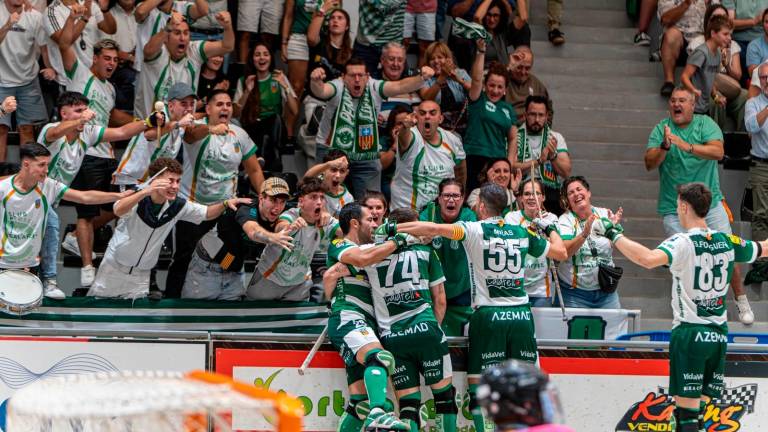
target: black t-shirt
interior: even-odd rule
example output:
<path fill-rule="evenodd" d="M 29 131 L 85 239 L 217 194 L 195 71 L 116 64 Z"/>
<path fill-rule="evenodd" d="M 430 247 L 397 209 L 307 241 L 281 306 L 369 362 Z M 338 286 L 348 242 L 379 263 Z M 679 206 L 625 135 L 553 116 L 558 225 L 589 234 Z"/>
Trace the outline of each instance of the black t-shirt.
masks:
<path fill-rule="evenodd" d="M 226 75 L 220 70 L 216 72 L 215 78 L 210 79 L 206 78 L 201 74 L 199 78 L 197 90 L 197 95 L 200 100 L 206 101 L 211 92 L 213 91 L 215 86 L 221 82 L 227 79 Z"/>
<path fill-rule="evenodd" d="M 337 57 L 341 49 L 336 47 L 330 46 L 330 50 L 332 54 L 331 58 L 328 57 L 328 53 L 326 46 L 331 43 L 323 38 L 316 46 L 310 48 L 310 60 L 308 70 L 308 74 L 318 67 L 323 68 L 326 74 L 326 82 L 341 76 L 344 70 L 344 64 L 335 63 L 333 60 Z"/>
<path fill-rule="evenodd" d="M 267 231 L 273 232 L 278 221 L 271 222 L 261 217 L 258 208 L 258 201 L 255 197 L 251 205 L 240 205 L 236 212 L 228 209 L 221 215 L 217 222 L 217 234 L 223 245 L 215 256 L 207 260 L 219 263 L 230 262 L 224 270 L 238 271 L 242 268 L 244 260 L 250 248 L 254 247 L 255 243 L 248 238 L 242 228 L 247 222 L 255 221 Z M 208 253 L 198 241 L 197 250 L 199 254 L 204 259 L 210 258 Z"/>

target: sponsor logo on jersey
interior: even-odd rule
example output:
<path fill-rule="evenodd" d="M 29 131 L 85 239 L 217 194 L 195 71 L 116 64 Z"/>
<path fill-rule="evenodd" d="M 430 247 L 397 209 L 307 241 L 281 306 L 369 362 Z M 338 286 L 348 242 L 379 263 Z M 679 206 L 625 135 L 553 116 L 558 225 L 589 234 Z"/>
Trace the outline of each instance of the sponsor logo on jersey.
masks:
<path fill-rule="evenodd" d="M 746 246 L 746 241 L 743 239 L 735 235 L 731 234 L 732 235 L 728 235 L 728 237 L 733 244 L 738 245 L 743 247 Z"/>
<path fill-rule="evenodd" d="M 417 302 L 421 302 L 422 298 L 418 291 L 404 291 L 406 292 L 397 293 L 390 295 L 384 296 L 385 301 L 388 305 L 393 304 L 401 304 Z"/>
<path fill-rule="evenodd" d="M 506 356 L 505 352 L 485 352 L 481 354 L 481 359 L 484 360 L 489 360 L 501 358 L 503 359 L 507 357 Z"/>
<path fill-rule="evenodd" d="M 728 342 L 727 336 L 718 332 L 714 331 L 710 331 L 706 332 L 697 332 L 694 341 L 697 342 L 726 343 Z"/>
<path fill-rule="evenodd" d="M 387 337 L 400 336 L 405 336 L 414 334 L 428 332 L 429 328 L 428 324 L 424 322 L 418 323 L 410 327 L 395 332 L 395 331 L 391 332 Z"/>
<path fill-rule="evenodd" d="M 514 311 L 500 311 L 494 312 L 492 317 L 492 321 L 499 321 L 522 320 L 531 320 L 531 311 L 516 310 Z"/>

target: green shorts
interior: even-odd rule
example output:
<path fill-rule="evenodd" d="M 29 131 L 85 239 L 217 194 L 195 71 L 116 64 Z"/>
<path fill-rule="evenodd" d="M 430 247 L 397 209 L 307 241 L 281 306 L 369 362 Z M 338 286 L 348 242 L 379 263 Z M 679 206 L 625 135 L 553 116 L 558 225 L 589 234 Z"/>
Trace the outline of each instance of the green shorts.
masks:
<path fill-rule="evenodd" d="M 395 371 L 392 377 L 394 388 L 399 391 L 420 386 L 419 373 L 423 376 L 426 385 L 432 385 L 452 376 L 452 366 L 448 346 L 444 334 L 436 322 L 432 321 L 421 321 L 408 326 L 407 331 L 399 332 L 394 332 L 387 336 L 382 336 L 381 341 L 384 347 L 395 356 Z"/>
<path fill-rule="evenodd" d="M 669 393 L 674 396 L 679 396 L 689 398 L 699 398 L 702 394 L 714 398 L 719 397 L 723 389 L 724 369 L 727 346 L 727 329 L 715 326 L 696 324 L 682 323 L 671 331 L 670 348 L 670 384 Z"/>
<path fill-rule="evenodd" d="M 475 310 L 470 320 L 469 335 L 468 377 L 478 377 L 487 368 L 500 363 L 508 359 L 517 359 L 529 362 L 535 363 L 538 357 L 533 318 L 529 304 L 517 306 L 482 306 Z"/>
<path fill-rule="evenodd" d="M 374 330 L 374 325 L 363 315 L 354 311 L 341 311 L 341 313 L 334 313 L 329 317 L 328 324 L 328 335 L 331 342 L 334 347 L 339 353 L 344 362 L 345 366 L 348 385 L 363 379 L 365 366 L 359 363 L 356 358 L 357 352 L 363 347 L 371 343 L 380 343 Z M 342 317 L 345 322 L 342 324 Z"/>
<path fill-rule="evenodd" d="M 473 312 L 472 308 L 468 306 L 448 305 L 446 311 L 441 327 L 446 336 L 464 336 L 466 327 Z"/>

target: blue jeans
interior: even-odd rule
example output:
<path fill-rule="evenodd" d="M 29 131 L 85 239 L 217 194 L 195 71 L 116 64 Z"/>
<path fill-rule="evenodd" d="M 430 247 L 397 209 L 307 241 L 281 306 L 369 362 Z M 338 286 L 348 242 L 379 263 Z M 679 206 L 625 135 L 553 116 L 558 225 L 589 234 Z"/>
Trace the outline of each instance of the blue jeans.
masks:
<path fill-rule="evenodd" d="M 10 96 L 15 96 L 17 103 L 17 109 L 14 114 L 18 125 L 29 125 L 39 123 L 45 123 L 48 119 L 48 115 L 46 109 L 40 84 L 36 76 L 30 83 L 15 87 L 0 87 L 0 101 Z M 5 115 L 0 120 L 0 125 L 4 125 L 11 129 L 11 115 Z"/>
<path fill-rule="evenodd" d="M 551 307 L 553 306 L 552 301 L 552 299 L 547 297 L 529 297 L 529 299 L 531 307 Z"/>
<path fill-rule="evenodd" d="M 48 212 L 42 243 L 41 251 L 40 272 L 40 276 L 41 280 L 55 280 L 57 275 L 57 261 L 59 244 L 60 224 L 59 218 L 54 208 L 52 206 Z"/>
<path fill-rule="evenodd" d="M 355 199 L 360 200 L 365 194 L 367 190 L 376 191 L 381 191 L 381 163 L 380 159 L 376 159 L 365 161 L 350 161 L 349 172 L 345 182 Z M 316 159 L 317 163 L 321 163 L 325 155 L 329 149 L 327 145 L 316 144 Z"/>
<path fill-rule="evenodd" d="M 219 264 L 207 262 L 198 256 L 197 252 L 194 252 L 187 271 L 186 278 L 181 295 L 182 299 L 227 300 L 241 300 L 245 294 L 245 287 L 243 281 L 244 272 L 240 271 L 231 271 L 223 270 Z"/>
<path fill-rule="evenodd" d="M 732 234 L 732 230 L 729 218 L 722 201 L 714 207 L 710 209 L 705 218 L 706 223 L 709 228 L 713 230 L 727 234 Z M 663 216 L 663 223 L 665 232 L 669 236 L 679 233 L 685 232 L 678 218 L 677 214 L 669 214 Z"/>
<path fill-rule="evenodd" d="M 561 278 L 559 279 L 563 300 L 565 307 L 580 308 L 605 309 L 621 309 L 618 292 L 607 294 L 598 289 L 594 290 L 573 289 L 569 283 Z"/>

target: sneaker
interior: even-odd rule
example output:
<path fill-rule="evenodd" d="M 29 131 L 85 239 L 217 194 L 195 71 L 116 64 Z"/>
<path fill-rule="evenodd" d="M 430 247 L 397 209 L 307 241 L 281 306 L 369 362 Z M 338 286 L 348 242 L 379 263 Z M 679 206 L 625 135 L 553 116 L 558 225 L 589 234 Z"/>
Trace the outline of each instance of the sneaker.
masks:
<path fill-rule="evenodd" d="M 549 30 L 548 37 L 549 41 L 554 45 L 557 46 L 561 45 L 565 43 L 564 33 L 563 33 L 558 29 L 557 28 L 550 31 Z"/>
<path fill-rule="evenodd" d="M 639 46 L 649 46 L 651 41 L 650 37 L 647 33 L 643 32 L 638 32 L 634 37 L 634 45 Z"/>
<path fill-rule="evenodd" d="M 754 315 L 751 308 L 746 296 L 740 296 L 737 298 L 736 305 L 738 310 L 738 314 L 739 320 L 742 324 L 747 325 L 753 324 L 754 320 Z"/>
<path fill-rule="evenodd" d="M 675 88 L 675 86 L 673 82 L 664 82 L 660 90 L 660 94 L 665 97 L 670 97 Z"/>
<path fill-rule="evenodd" d="M 62 290 L 58 288 L 56 280 L 46 280 L 44 283 L 44 296 L 51 299 L 62 300 L 66 298 L 65 294 Z"/>
<path fill-rule="evenodd" d="M 72 234 L 67 234 L 64 239 L 61 245 L 62 249 L 76 256 L 80 257 L 81 255 L 79 247 L 76 236 Z"/>
<path fill-rule="evenodd" d="M 400 420 L 391 412 L 385 412 L 382 408 L 376 407 L 370 410 L 370 412 L 366 418 L 364 424 L 364 430 L 367 431 L 389 430 L 406 431 L 410 431 L 410 427 L 407 423 Z"/>
<path fill-rule="evenodd" d="M 81 286 L 86 287 L 90 287 L 93 283 L 95 278 L 96 270 L 91 264 L 87 266 L 83 267 L 82 266 L 80 276 Z"/>
<path fill-rule="evenodd" d="M 149 300 L 158 301 L 163 299 L 163 291 L 162 291 L 158 289 L 150 289 L 147 297 Z"/>
<path fill-rule="evenodd" d="M 654 51 L 649 54 L 649 62 L 661 62 L 661 55 L 660 50 L 655 50 L 657 51 Z"/>

